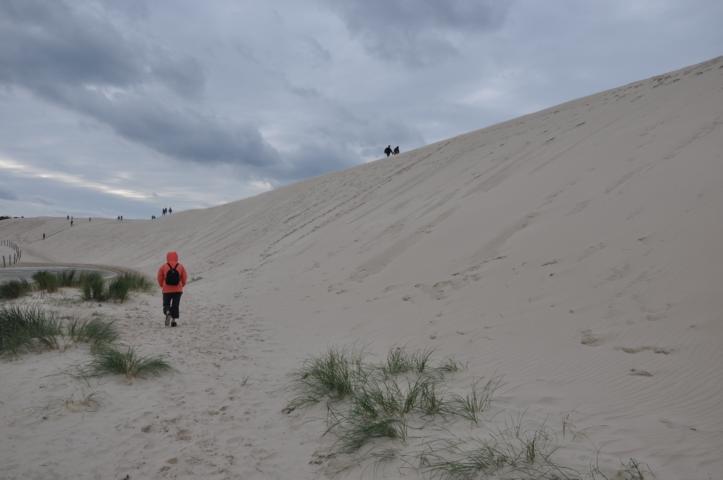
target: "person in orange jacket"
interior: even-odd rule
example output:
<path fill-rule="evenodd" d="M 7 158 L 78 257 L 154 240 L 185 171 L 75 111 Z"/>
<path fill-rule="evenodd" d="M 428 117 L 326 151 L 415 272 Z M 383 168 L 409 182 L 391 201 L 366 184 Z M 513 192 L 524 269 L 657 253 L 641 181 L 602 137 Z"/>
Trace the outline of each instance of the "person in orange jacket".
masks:
<path fill-rule="evenodd" d="M 166 256 L 167 262 L 158 269 L 157 276 L 157 281 L 162 290 L 163 296 L 163 310 L 165 317 L 165 325 L 168 326 L 176 327 L 179 316 L 179 305 L 184 286 L 187 282 L 187 272 L 183 265 L 178 262 L 178 254 L 174 251 L 169 251 Z"/>

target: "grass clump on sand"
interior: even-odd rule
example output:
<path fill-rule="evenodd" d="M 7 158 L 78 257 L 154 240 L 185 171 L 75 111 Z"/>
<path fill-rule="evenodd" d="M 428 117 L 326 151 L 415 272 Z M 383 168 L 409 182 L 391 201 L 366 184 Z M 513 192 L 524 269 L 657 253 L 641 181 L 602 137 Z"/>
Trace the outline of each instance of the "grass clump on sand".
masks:
<path fill-rule="evenodd" d="M 105 291 L 105 283 L 102 275 L 98 272 L 90 272 L 86 273 L 81 273 L 79 281 L 82 294 L 82 298 L 87 301 L 93 300 L 98 301 L 103 301 L 107 299 Z"/>
<path fill-rule="evenodd" d="M 120 276 L 116 277 L 109 282 L 106 297 L 110 300 L 122 303 L 127 300 L 130 289 L 130 284 Z"/>
<path fill-rule="evenodd" d="M 118 338 L 118 333 L 112 322 L 106 322 L 98 318 L 95 318 L 88 321 L 73 320 L 65 327 L 65 335 L 75 342 L 89 343 L 94 348 L 98 348 L 115 342 Z"/>
<path fill-rule="evenodd" d="M 301 369 L 296 373 L 295 384 L 297 395 L 284 410 L 289 412 L 299 407 L 327 400 L 329 430 L 338 436 L 340 449 L 345 452 L 355 451 L 374 439 L 382 437 L 404 441 L 407 437 L 408 424 L 411 416 L 415 418 L 453 413 L 453 402 L 445 399 L 437 385 L 452 366 L 457 369 L 458 363 L 449 360 L 438 367 L 432 367 L 432 349 L 409 352 L 401 347 L 393 347 L 382 364 L 365 363 L 361 355 L 333 348 L 322 355 L 306 361 Z M 471 409 L 478 416 L 483 406 L 479 401 Z M 479 398 L 480 394 L 475 393 L 469 398 L 473 400 Z M 487 402 L 492 398 L 490 393 Z"/>
<path fill-rule="evenodd" d="M 32 285 L 25 280 L 14 280 L 0 284 L 0 299 L 7 300 L 12 299 L 16 299 L 28 294 L 32 291 Z"/>
<path fill-rule="evenodd" d="M 172 369 L 170 365 L 163 359 L 159 357 L 145 356 L 139 356 L 133 348 L 129 346 L 125 352 L 119 350 L 114 347 L 108 347 L 101 350 L 95 354 L 87 375 L 92 376 L 100 376 L 108 374 L 114 374 L 123 375 L 129 380 L 151 376 L 156 376 Z"/>
<path fill-rule="evenodd" d="M 46 271 L 39 271 L 34 273 L 32 277 L 39 290 L 51 293 L 56 292 L 60 286 L 60 282 L 56 274 Z"/>
<path fill-rule="evenodd" d="M 53 315 L 36 306 L 23 306 L 13 305 L 0 308 L 0 354 L 7 353 L 16 354 L 23 350 L 52 349 L 59 349 L 59 338 L 66 338 L 76 342 L 88 343 L 94 348 L 105 346 L 117 340 L 119 334 L 112 323 L 97 319 L 93 319 L 89 321 L 80 321 L 76 319 L 65 325 Z"/>
<path fill-rule="evenodd" d="M 127 301 L 130 291 L 149 291 L 152 287 L 152 283 L 143 275 L 136 273 L 124 273 L 113 278 L 108 284 L 106 289 L 106 283 L 99 271 L 81 274 L 80 279 L 80 285 L 82 292 L 83 300 L 105 301 L 109 300 L 119 302 Z"/>
<path fill-rule="evenodd" d="M 446 439 L 427 443 L 424 452 L 419 455 L 421 470 L 431 478 L 446 480 L 486 478 L 513 478 L 523 480 L 583 480 L 586 476 L 571 468 L 562 466 L 554 460 L 553 456 L 558 449 L 555 443 L 555 436 L 545 425 L 528 428 L 523 422 L 523 415 L 489 434 L 486 438 L 456 439 Z"/>
<path fill-rule="evenodd" d="M 635 459 L 623 464 L 615 473 L 603 474 L 597 466 L 584 474 L 557 461 L 558 442 L 564 439 L 570 427 L 568 415 L 563 419 L 562 436 L 552 434 L 544 424 L 529 428 L 523 420 L 524 414 L 500 426 L 498 409 L 488 416 L 494 396 L 501 384 L 501 376 L 492 377 L 485 382 L 477 381 L 467 393 L 449 392 L 450 387 L 447 375 L 461 370 L 462 364 L 449 358 L 438 364 L 433 361 L 431 349 L 408 353 L 403 347 L 393 347 L 381 363 L 366 363 L 361 355 L 334 348 L 319 356 L 307 360 L 295 375 L 296 396 L 284 411 L 289 413 L 300 407 L 326 400 L 327 418 L 327 432 L 336 438 L 326 459 L 343 453 L 349 456 L 350 465 L 358 465 L 366 460 L 390 461 L 396 458 L 425 478 L 444 480 L 473 480 L 483 478 L 505 478 L 525 480 L 648 480 L 655 477 Z M 463 430 L 479 436 L 464 439 L 453 434 L 454 424 L 463 418 L 473 423 L 465 425 Z"/>
<path fill-rule="evenodd" d="M 397 375 L 413 371 L 420 373 L 424 373 L 429 367 L 430 359 L 434 350 L 427 349 L 415 352 L 409 353 L 402 347 L 393 347 L 388 353 L 386 363 L 381 367 L 384 373 L 391 376 Z"/>
<path fill-rule="evenodd" d="M 479 423 L 480 415 L 488 409 L 491 404 L 494 394 L 499 387 L 501 382 L 500 378 L 496 377 L 489 380 L 479 389 L 476 382 L 472 387 L 471 392 L 465 395 L 455 395 L 451 401 L 449 411 L 469 420 L 475 423 Z"/>
<path fill-rule="evenodd" d="M 342 399 L 353 393 L 355 382 L 359 376 L 364 377 L 361 365 L 361 359 L 343 350 L 330 349 L 327 353 L 319 357 L 308 360 L 296 374 L 296 380 L 302 392 L 301 396 L 297 398 L 296 403 L 300 405 L 307 402 L 312 403 L 320 401 L 324 397 L 329 397 L 333 399 Z"/>
<path fill-rule="evenodd" d="M 128 285 L 129 290 L 134 291 L 142 291 L 147 292 L 152 290 L 154 285 L 147 277 L 141 274 L 133 272 L 124 273 L 118 277 L 122 282 Z"/>
<path fill-rule="evenodd" d="M 57 337 L 63 334 L 59 320 L 37 307 L 5 306 L 0 308 L 0 354 L 10 353 L 16 354 L 23 350 L 28 350 L 38 348 L 54 349 L 58 347 Z"/>
<path fill-rule="evenodd" d="M 75 269 L 71 269 L 67 270 L 61 270 L 55 274 L 61 287 L 73 287 L 79 285 L 79 277 Z"/>

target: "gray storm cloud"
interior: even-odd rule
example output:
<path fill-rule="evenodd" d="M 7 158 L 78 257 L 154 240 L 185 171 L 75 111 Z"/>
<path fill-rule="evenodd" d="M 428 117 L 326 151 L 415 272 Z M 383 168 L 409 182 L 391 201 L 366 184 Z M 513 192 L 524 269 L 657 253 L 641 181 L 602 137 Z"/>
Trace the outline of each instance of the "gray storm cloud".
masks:
<path fill-rule="evenodd" d="M 0 84 L 24 88 L 43 99 L 88 116 L 112 128 L 118 135 L 176 159 L 201 163 L 220 163 L 250 168 L 257 175 L 298 179 L 309 172 L 300 165 L 312 166 L 314 158 L 301 155 L 299 166 L 282 162 L 277 151 L 264 140 L 257 127 L 249 124 L 241 125 L 195 109 L 186 102 L 183 108 L 171 107 L 178 99 L 169 98 L 169 93 L 183 99 L 200 96 L 204 85 L 204 76 L 200 63 L 190 56 L 175 57 L 120 30 L 104 16 L 102 9 L 83 8 L 95 4 L 83 2 L 70 3 L 29 0 L 10 0 L 0 3 Z M 320 162 L 330 168 L 339 164 L 339 157 L 332 162 Z"/>
<path fill-rule="evenodd" d="M 458 52 L 453 38 L 455 33 L 463 32 L 477 34 L 495 30 L 502 25 L 511 3 L 491 0 L 449 0 L 436 2 L 420 2 L 412 0 L 353 0 L 341 2 L 330 0 L 323 1 L 340 16 L 351 33 L 360 38 L 366 49 L 372 54 L 386 60 L 401 62 L 409 66 L 421 66 L 431 64 Z"/>

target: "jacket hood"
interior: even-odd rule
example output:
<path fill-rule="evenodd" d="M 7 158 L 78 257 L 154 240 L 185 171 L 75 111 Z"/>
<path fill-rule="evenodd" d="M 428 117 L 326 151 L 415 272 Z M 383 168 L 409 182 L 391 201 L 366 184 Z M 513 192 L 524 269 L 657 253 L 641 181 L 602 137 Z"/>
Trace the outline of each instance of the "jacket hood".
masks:
<path fill-rule="evenodd" d="M 169 251 L 166 256 L 167 262 L 171 264 L 172 265 L 174 265 L 178 263 L 178 256 L 177 252 L 173 251 Z"/>

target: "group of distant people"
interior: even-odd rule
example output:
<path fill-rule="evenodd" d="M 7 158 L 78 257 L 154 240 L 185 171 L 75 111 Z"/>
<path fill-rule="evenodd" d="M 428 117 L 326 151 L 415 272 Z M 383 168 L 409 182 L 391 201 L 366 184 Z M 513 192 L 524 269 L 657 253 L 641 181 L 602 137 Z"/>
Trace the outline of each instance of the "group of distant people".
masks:
<path fill-rule="evenodd" d="M 391 145 L 388 145 L 384 150 L 384 152 L 388 158 L 391 155 L 398 155 L 400 152 L 399 146 L 397 146 L 393 149 L 392 150 Z"/>
<path fill-rule="evenodd" d="M 173 211 L 171 207 L 167 207 L 162 209 L 162 215 L 165 216 L 167 214 L 171 215 Z"/>

